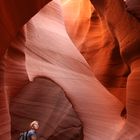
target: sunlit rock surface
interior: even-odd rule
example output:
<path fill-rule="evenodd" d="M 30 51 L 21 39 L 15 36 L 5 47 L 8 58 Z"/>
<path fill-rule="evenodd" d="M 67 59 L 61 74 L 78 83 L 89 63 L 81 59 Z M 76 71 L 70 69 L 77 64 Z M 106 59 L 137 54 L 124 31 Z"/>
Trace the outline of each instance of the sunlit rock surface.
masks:
<path fill-rule="evenodd" d="M 1 45 L 0 52 L 0 112 L 0 139 L 5 140 L 16 140 L 20 132 L 28 129 L 28 124 L 33 120 L 40 121 L 39 140 L 47 138 L 50 140 L 83 140 L 140 140 L 140 125 L 139 121 L 140 115 L 139 111 L 140 107 L 139 85 L 140 85 L 139 71 L 140 41 L 140 26 L 139 22 L 140 12 L 140 4 L 138 0 L 112 0 L 80 0 L 54 0 L 49 3 L 49 0 L 35 0 L 20 2 L 15 0 L 9 2 L 2 0 L 0 3 L 1 26 L 0 27 L 0 41 Z"/>

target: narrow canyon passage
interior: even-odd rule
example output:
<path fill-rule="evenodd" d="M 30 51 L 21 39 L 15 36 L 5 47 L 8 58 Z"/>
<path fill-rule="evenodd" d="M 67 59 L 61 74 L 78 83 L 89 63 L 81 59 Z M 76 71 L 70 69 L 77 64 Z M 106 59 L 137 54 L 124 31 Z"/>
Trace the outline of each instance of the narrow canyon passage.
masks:
<path fill-rule="evenodd" d="M 0 24 L 0 78 L 0 127 L 0 140 L 17 140 L 20 133 L 28 130 L 29 124 L 34 120 L 39 121 L 40 125 L 38 133 L 38 139 L 42 140 L 46 139 L 51 140 L 140 140 L 140 135 L 139 113 L 140 105 L 139 87 L 140 83 L 140 71 L 139 67 L 140 61 L 140 36 L 140 24 L 139 20 L 140 16 L 140 2 L 137 0 L 90 0 L 40 0 L 20 1 L 16 0 L 7 2 L 3 0 L 0 3 L 0 13 L 1 17 Z"/>

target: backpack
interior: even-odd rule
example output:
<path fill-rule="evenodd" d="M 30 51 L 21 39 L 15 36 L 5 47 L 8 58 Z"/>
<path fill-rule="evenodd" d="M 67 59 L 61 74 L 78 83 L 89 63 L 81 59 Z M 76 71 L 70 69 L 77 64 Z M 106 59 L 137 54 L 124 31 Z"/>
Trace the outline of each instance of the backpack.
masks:
<path fill-rule="evenodd" d="M 28 131 L 21 133 L 20 134 L 19 140 L 28 140 Z"/>

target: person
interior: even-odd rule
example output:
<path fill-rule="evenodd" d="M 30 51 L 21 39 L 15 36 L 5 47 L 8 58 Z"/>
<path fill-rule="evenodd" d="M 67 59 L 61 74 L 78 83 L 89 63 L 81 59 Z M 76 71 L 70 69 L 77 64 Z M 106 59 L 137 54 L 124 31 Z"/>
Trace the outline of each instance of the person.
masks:
<path fill-rule="evenodd" d="M 37 140 L 37 136 L 36 132 L 39 128 L 39 124 L 38 121 L 33 121 L 34 122 L 31 122 L 30 126 L 32 128 L 28 131 L 28 135 L 27 135 L 29 138 L 29 140 Z"/>
<path fill-rule="evenodd" d="M 30 123 L 30 130 L 29 130 L 25 132 L 20 134 L 20 139 L 18 140 L 37 140 L 37 135 L 36 131 L 39 129 L 39 125 L 38 121 L 34 121 Z"/>

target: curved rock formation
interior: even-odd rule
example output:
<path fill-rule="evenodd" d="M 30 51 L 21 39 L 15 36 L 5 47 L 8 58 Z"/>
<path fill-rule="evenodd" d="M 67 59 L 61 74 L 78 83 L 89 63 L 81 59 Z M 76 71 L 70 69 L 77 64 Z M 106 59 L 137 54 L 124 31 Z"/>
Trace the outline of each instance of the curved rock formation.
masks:
<path fill-rule="evenodd" d="M 138 69 L 140 52 L 139 49 L 139 45 L 140 37 L 139 39 L 140 29 L 140 24 L 138 20 L 136 18 L 140 17 L 138 15 L 135 19 L 135 17 L 131 15 L 125 10 L 125 7 L 123 1 L 103 1 L 101 0 L 101 3 L 97 3 L 94 0 L 92 1 L 97 10 L 99 10 L 100 15 L 105 19 L 110 29 L 113 33 L 117 40 L 118 40 L 120 48 L 120 53 L 124 61 L 128 66 L 130 70 L 130 72 L 127 78 L 126 92 L 127 96 L 126 102 L 127 114 L 127 118 L 124 127 L 120 132 L 119 138 L 117 139 L 132 139 L 136 140 L 140 138 L 139 135 L 139 126 L 138 122 L 139 114 L 139 98 L 138 100 L 139 93 L 138 88 L 139 90 L 139 80 L 137 80 L 139 76 L 139 67 Z M 136 5 L 136 1 L 131 2 L 127 0 L 126 4 L 128 4 L 128 9 L 132 9 L 132 13 L 135 13 L 135 16 L 137 15 L 135 10 L 133 9 Z M 113 9 L 109 8 L 108 9 L 105 7 L 113 7 Z M 118 14 L 115 16 L 112 14 L 114 13 Z M 136 6 L 139 7 L 139 5 Z M 137 3 L 138 5 L 138 0 Z"/>
<path fill-rule="evenodd" d="M 44 139 L 53 140 L 60 140 L 58 139 L 67 140 L 72 140 L 70 139 L 77 140 L 82 140 L 82 125 L 76 114 L 73 109 L 71 104 L 66 98 L 63 89 L 58 85 L 49 79 L 41 77 L 37 77 L 34 81 L 29 83 L 21 90 L 20 94 L 19 94 L 12 99 L 10 104 L 10 108 L 12 127 L 11 126 L 12 134 L 12 140 L 18 139 L 20 133 L 28 130 L 30 122 L 37 119 L 39 121 L 40 127 L 38 134 L 40 140 L 46 140 Z"/>
<path fill-rule="evenodd" d="M 13 140 L 17 139 L 19 133 L 27 128 L 28 123 L 32 120 L 39 120 L 41 123 L 41 128 L 39 132 L 41 140 L 48 137 L 49 140 L 57 139 L 89 140 L 140 140 L 139 111 L 140 106 L 139 93 L 139 54 L 140 56 L 139 41 L 140 28 L 139 19 L 139 4 L 138 0 L 125 0 L 92 0 L 61 0 L 54 0 L 49 3 L 49 0 L 38 1 L 40 0 L 19 2 L 15 0 L 10 2 L 11 6 L 7 5 L 5 0 L 0 2 L 1 28 L 1 37 L 0 42 L 2 46 L 0 50 L 1 57 L 0 64 L 0 113 L 2 114 L 0 118 L 0 139 L 7 140 Z M 60 110 L 64 107 L 64 113 Z M 56 101 L 61 107 L 57 106 Z M 82 132 L 82 125 L 83 127 L 83 135 Z M 26 10 L 23 8 L 27 6 Z"/>

